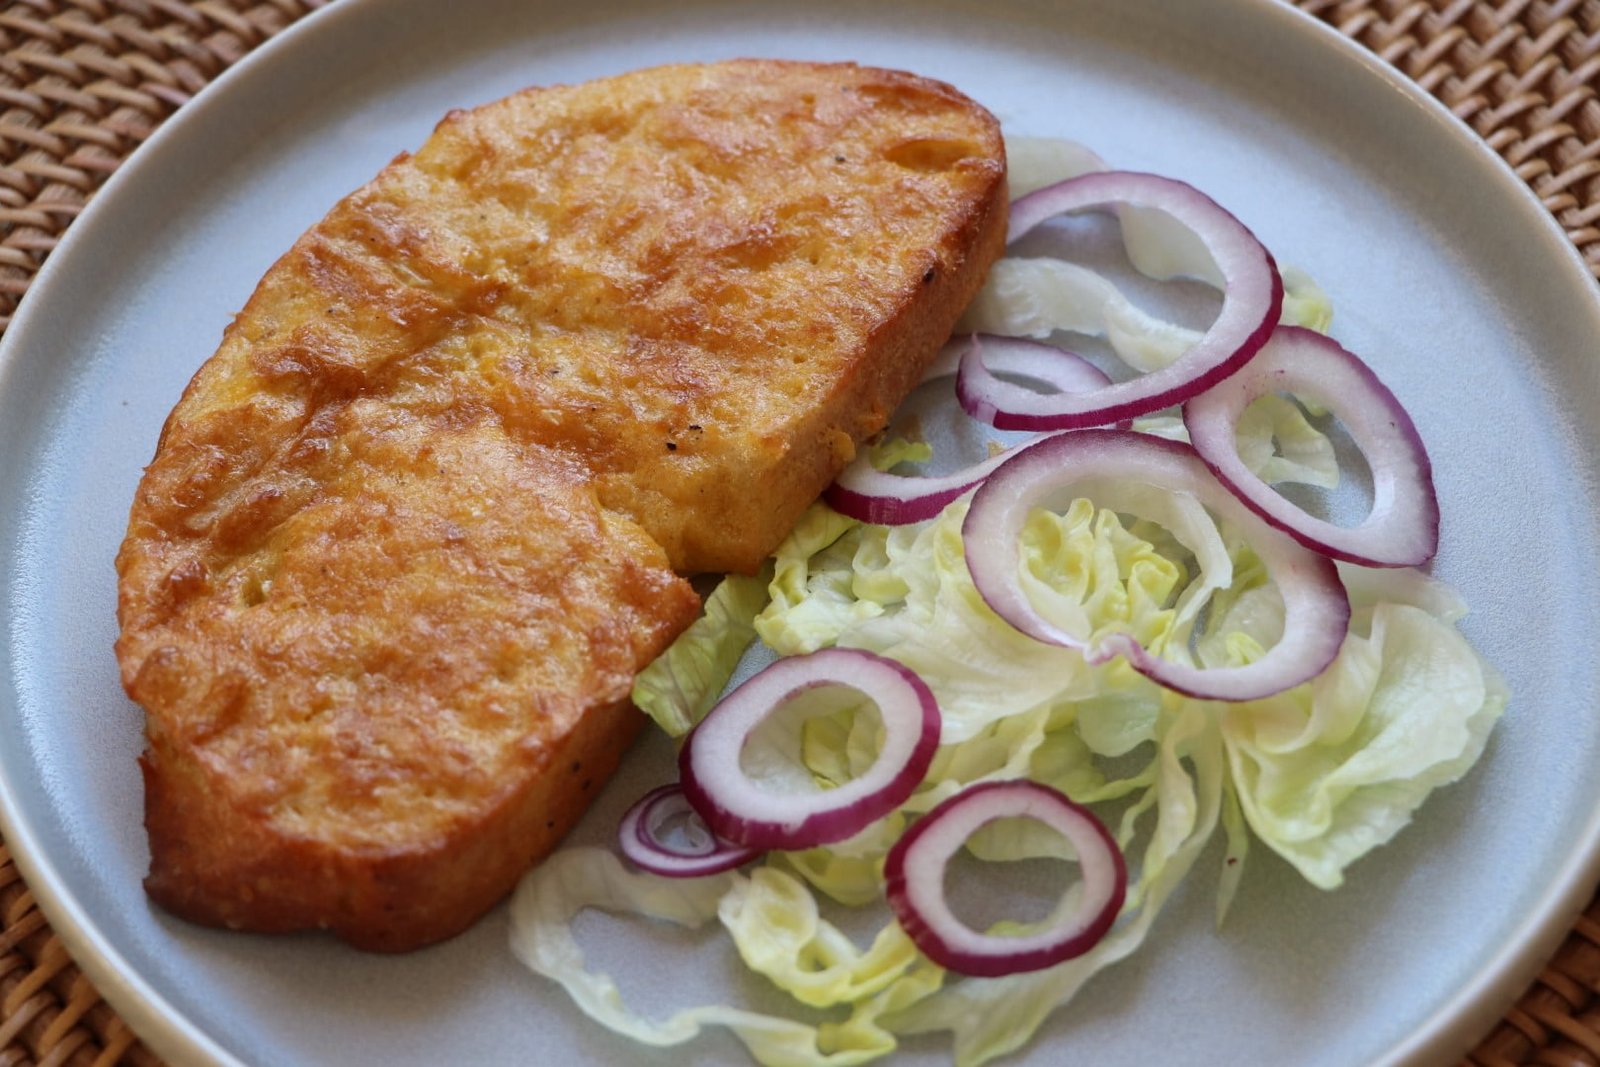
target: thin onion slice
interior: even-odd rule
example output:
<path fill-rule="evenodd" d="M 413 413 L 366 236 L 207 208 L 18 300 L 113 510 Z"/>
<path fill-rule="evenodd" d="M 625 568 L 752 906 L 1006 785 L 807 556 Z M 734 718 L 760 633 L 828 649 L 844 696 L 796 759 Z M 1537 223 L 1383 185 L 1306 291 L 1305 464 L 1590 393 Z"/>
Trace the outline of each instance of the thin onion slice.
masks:
<path fill-rule="evenodd" d="M 937 704 L 926 684 L 907 667 L 859 649 L 829 648 L 811 654 L 780 659 L 742 684 L 713 709 L 688 738 L 679 758 L 681 782 L 689 802 L 717 835 L 737 844 L 764 849 L 804 849 L 837 842 L 852 836 L 905 801 L 925 776 L 938 746 L 941 722 Z M 801 693 L 823 686 L 841 686 L 875 703 L 884 731 L 878 758 L 861 775 L 832 789 L 808 788 L 780 792 L 753 781 L 742 766 L 741 755 L 760 723 Z"/>
<path fill-rule="evenodd" d="M 715 836 L 691 806 L 681 786 L 673 782 L 650 791 L 630 808 L 619 825 L 619 845 L 624 855 L 638 868 L 666 877 L 686 878 L 707 876 L 739 867 L 761 855 L 762 850 L 736 845 Z M 677 845 L 663 834 L 668 820 L 685 819 L 680 836 L 682 843 Z"/>
<path fill-rule="evenodd" d="M 904 476 L 876 469 L 865 454 L 858 456 L 825 492 L 824 500 L 839 513 L 864 522 L 886 525 L 905 525 L 934 517 L 948 504 L 989 475 L 1018 445 L 996 456 L 942 476 Z M 996 373 L 1032 379 L 1062 392 L 1090 392 L 1105 387 L 1110 381 L 1103 371 L 1081 356 L 1033 340 L 974 336 L 965 344 L 948 344 L 923 378 L 923 383 L 959 373 L 970 353 L 984 347 L 983 360 Z"/>
<path fill-rule="evenodd" d="M 1123 654 L 1134 669 L 1166 687 L 1196 698 L 1235 701 L 1255 700 L 1306 682 L 1326 668 L 1340 651 L 1350 616 L 1349 602 L 1332 561 L 1304 547 L 1257 516 L 1219 482 L 1188 445 L 1130 431 L 1099 429 L 1065 433 L 1028 445 L 991 474 L 975 494 L 962 528 L 966 563 L 977 590 L 993 610 L 1015 628 L 1043 642 L 1084 650 L 1086 660 L 1097 664 Z M 1282 595 L 1285 611 L 1283 636 L 1260 659 L 1245 666 L 1204 669 L 1164 659 L 1145 649 L 1132 635 L 1112 632 L 1092 646 L 1044 618 L 1031 604 L 1020 582 L 1020 533 L 1034 507 L 1064 508 L 1074 497 L 1087 496 L 1103 506 L 1137 512 L 1138 508 L 1118 504 L 1118 487 L 1132 481 L 1191 495 L 1248 541 Z"/>
<path fill-rule="evenodd" d="M 1365 363 L 1326 336 L 1296 327 L 1280 327 L 1247 367 L 1186 403 L 1183 417 L 1194 448 L 1213 473 L 1254 512 L 1307 547 L 1338 560 L 1374 567 L 1414 567 L 1432 558 L 1438 547 L 1439 510 L 1427 451 L 1408 413 Z M 1238 453 L 1236 427 L 1243 412 L 1259 397 L 1288 390 L 1338 414 L 1366 460 L 1372 476 L 1373 505 L 1364 522 L 1352 527 L 1342 527 L 1310 514 L 1274 490 L 1248 468 Z"/>
<path fill-rule="evenodd" d="M 1126 897 L 1126 863 L 1109 832 L 1092 814 L 1056 790 L 1025 779 L 975 784 L 938 805 L 904 834 L 888 852 L 884 870 L 887 901 L 908 936 L 934 963 L 967 976 L 994 977 L 1043 969 L 1081 955 L 1093 948 L 1113 925 Z M 1066 897 L 1045 930 L 1019 937 L 989 935 L 971 929 L 953 913 L 944 895 L 946 865 L 974 833 L 990 822 L 1015 816 L 1035 819 L 1063 834 L 1076 854 L 1083 884 L 1075 907 L 1068 913 Z"/>
<path fill-rule="evenodd" d="M 962 370 L 967 386 L 960 399 L 969 412 L 991 412 L 987 420 L 999 429 L 1044 430 L 1102 426 L 1154 412 L 1198 394 L 1244 365 L 1267 339 L 1281 312 L 1283 285 L 1272 256 L 1243 224 L 1205 195 L 1185 183 L 1155 175 L 1120 171 L 1108 171 L 1079 176 L 1027 195 L 1011 205 L 1009 241 L 1014 242 L 1047 220 L 1066 213 L 1124 205 L 1163 211 L 1190 229 L 1211 255 L 1221 277 L 1223 300 L 1216 319 L 1196 343 L 1168 367 L 1085 394 L 1069 393 L 1041 394 L 1001 380 L 978 359 Z"/>
<path fill-rule="evenodd" d="M 1099 394 L 1112 384 L 1109 376 L 1082 356 L 1038 341 L 989 335 L 974 335 L 959 361 L 956 379 L 957 398 L 963 409 L 976 420 L 1007 429 L 995 421 L 1002 416 L 992 404 L 987 392 L 974 382 L 998 382 L 997 374 L 1008 374 L 1033 378 L 1054 386 L 1054 393 L 1031 392 L 1036 396 L 1053 397 L 1064 395 L 1091 396 Z M 999 382 L 1009 388 L 1021 388 L 1011 383 Z"/>
<path fill-rule="evenodd" d="M 945 475 L 923 477 L 898 475 L 878 470 L 862 459 L 855 460 L 824 493 L 824 501 L 839 513 L 863 522 L 889 526 L 906 525 L 935 517 L 951 502 L 982 481 L 1021 446 L 1014 446 L 988 459 Z"/>

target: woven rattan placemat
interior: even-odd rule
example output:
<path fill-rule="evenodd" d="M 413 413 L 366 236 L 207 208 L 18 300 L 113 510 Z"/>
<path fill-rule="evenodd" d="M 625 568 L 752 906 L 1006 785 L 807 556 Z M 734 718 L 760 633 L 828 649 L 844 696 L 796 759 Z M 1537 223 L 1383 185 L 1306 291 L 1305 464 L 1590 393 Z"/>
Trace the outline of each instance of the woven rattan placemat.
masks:
<path fill-rule="evenodd" d="M 238 59 L 325 0 L 0 0 L 0 331 L 44 259 L 106 177 L 188 98 Z M 1409 0 L 1298 0 L 1299 6 L 1376 52 L 1447 104 L 1485 139 L 1533 189 L 1600 276 L 1600 0 Z M 0 842 L 0 1065 L 157 1064 L 73 964 Z M 1597 895 L 1544 972 L 1472 1056 L 1481 1065 L 1533 1064 L 1563 1067 L 1600 1066 L 1600 899 Z"/>

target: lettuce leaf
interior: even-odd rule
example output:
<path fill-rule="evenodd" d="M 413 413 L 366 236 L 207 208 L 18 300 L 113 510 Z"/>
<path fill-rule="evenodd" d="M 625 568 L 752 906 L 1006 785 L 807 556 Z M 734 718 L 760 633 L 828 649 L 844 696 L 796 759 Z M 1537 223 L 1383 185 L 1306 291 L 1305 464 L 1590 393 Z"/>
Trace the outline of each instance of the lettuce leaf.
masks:
<path fill-rule="evenodd" d="M 1311 682 L 1260 701 L 1219 706 L 1234 788 L 1242 813 L 1254 834 L 1320 888 L 1337 888 L 1348 865 L 1394 836 L 1433 790 L 1460 778 L 1480 757 L 1492 726 L 1506 708 L 1507 694 L 1502 680 L 1454 628 L 1467 609 L 1452 589 L 1421 571 L 1405 568 L 1375 570 L 1342 564 L 1339 569 L 1354 609 L 1349 632 L 1336 662 Z M 1233 546 L 1237 582 L 1213 601 L 1213 627 L 1196 642 L 1201 661 L 1209 665 L 1250 663 L 1283 632 L 1282 603 L 1246 544 Z"/>
<path fill-rule="evenodd" d="M 845 906 L 859 907 L 880 899 L 884 894 L 883 867 L 886 853 L 903 831 L 906 823 L 905 817 L 897 811 L 878 821 L 850 839 L 825 847 L 779 853 L 778 858 L 819 891 Z"/>
<path fill-rule="evenodd" d="M 861 524 L 836 512 L 820 502 L 812 505 L 774 554 L 769 604 L 752 623 L 762 641 L 783 656 L 812 652 L 832 644 L 839 630 L 881 609 L 873 600 L 858 600 L 851 589 L 848 565 L 859 542 Z"/>
<path fill-rule="evenodd" d="M 585 908 L 640 915 L 695 929 L 719 915 L 725 898 L 746 881 L 736 873 L 695 879 L 675 879 L 627 871 L 613 854 L 597 848 L 581 847 L 558 851 L 523 879 L 511 901 L 511 946 L 518 959 L 535 972 L 558 982 L 588 1016 L 613 1031 L 646 1045 L 666 1048 L 692 1040 L 706 1026 L 724 1026 L 733 1032 L 759 1062 L 770 1067 L 856 1067 L 894 1051 L 897 1039 L 879 1023 L 881 1015 L 924 999 L 943 982 L 943 971 L 920 959 L 899 966 L 893 935 L 881 937 L 885 947 L 860 958 L 872 960 L 866 971 L 882 964 L 895 974 L 890 980 L 869 977 L 856 986 L 865 996 L 853 1003 L 848 1019 L 816 1025 L 718 1004 L 686 1008 L 661 1021 L 648 1020 L 628 1009 L 613 978 L 588 969 L 571 924 Z M 768 913 L 782 925 L 782 914 L 775 908 Z M 831 943 L 826 952 L 843 951 Z"/>
<path fill-rule="evenodd" d="M 995 263 L 985 284 L 961 318 L 956 332 L 1042 338 L 1061 331 L 1105 339 L 1120 361 L 1145 374 L 1169 366 L 1199 341 L 1203 332 L 1166 321 L 1139 308 L 1111 280 L 1091 269 L 1056 257 L 1007 257 Z M 1331 321 L 1331 307 L 1324 293 L 1303 270 L 1284 267 L 1285 297 L 1279 322 L 1325 331 Z M 1181 274 L 1192 272 L 1147 251 L 1145 262 L 1149 275 L 1158 270 Z M 1131 247 L 1153 248 L 1157 239 L 1177 239 L 1177 227 L 1167 238 L 1156 238 L 1150 233 L 1129 239 Z M 1125 220 L 1134 216 L 1124 211 Z"/>
<path fill-rule="evenodd" d="M 1266 700 L 1229 707 L 1223 717 L 1224 735 L 1241 808 L 1254 834 L 1322 889 L 1338 887 L 1349 864 L 1394 837 L 1433 790 L 1456 780 L 1476 762 L 1508 699 L 1502 682 L 1452 626 L 1415 606 L 1382 602 L 1362 612 L 1334 665 L 1312 682 Z"/>
<path fill-rule="evenodd" d="M 1236 441 L 1240 457 L 1249 469 L 1268 484 L 1293 482 L 1333 489 L 1339 485 L 1340 472 L 1331 440 L 1309 422 L 1298 404 L 1283 396 L 1269 394 L 1256 399 L 1241 413 L 1236 429 Z"/>
<path fill-rule="evenodd" d="M 1106 163 L 1088 147 L 1069 139 L 1005 135 L 1009 193 L 1015 199 L 1042 188 L 1079 175 L 1107 169 Z"/>
<path fill-rule="evenodd" d="M 746 649 L 756 637 L 753 620 L 769 601 L 770 567 L 757 576 L 729 575 L 719 584 L 705 602 L 702 615 L 635 678 L 632 701 L 672 737 L 680 737 L 694 727 L 715 705 Z"/>
<path fill-rule="evenodd" d="M 1250 470 L 1269 484 L 1295 482 L 1331 489 L 1338 487 L 1340 474 L 1332 440 L 1310 423 L 1300 405 L 1286 397 L 1269 394 L 1257 399 L 1244 410 L 1236 426 L 1236 445 L 1240 458 Z M 1190 442 L 1187 428 L 1179 416 L 1159 415 L 1134 419 L 1135 430 L 1170 440 Z"/>
<path fill-rule="evenodd" d="M 1283 306 L 1279 321 L 1284 324 L 1301 326 L 1325 334 L 1331 326 L 1333 315 L 1332 303 L 1326 294 L 1307 272 L 1293 264 L 1280 264 L 1280 273 L 1284 286 Z"/>
<path fill-rule="evenodd" d="M 1095 271 L 1059 258 L 1005 258 L 993 264 L 987 281 L 961 319 L 956 333 L 984 333 L 1044 339 L 1058 330 L 1106 339 L 1123 363 L 1146 373 L 1171 364 L 1198 341 L 1201 333 L 1157 318 L 1136 307 L 1111 281 Z"/>
<path fill-rule="evenodd" d="M 807 1005 L 820 1008 L 855 1002 L 882 991 L 904 974 L 918 958 L 917 949 L 896 922 L 883 927 L 868 950 L 863 953 L 833 925 L 821 919 L 815 899 L 802 882 L 771 866 L 754 869 L 748 879 L 741 879 L 721 898 L 718 913 L 746 965 Z"/>

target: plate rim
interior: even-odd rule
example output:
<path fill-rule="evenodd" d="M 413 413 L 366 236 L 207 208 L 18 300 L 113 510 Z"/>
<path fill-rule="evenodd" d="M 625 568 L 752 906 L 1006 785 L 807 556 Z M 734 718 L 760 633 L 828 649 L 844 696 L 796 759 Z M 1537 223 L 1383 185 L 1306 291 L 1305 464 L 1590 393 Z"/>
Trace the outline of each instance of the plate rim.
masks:
<path fill-rule="evenodd" d="M 225 1067 L 245 1065 L 155 989 L 108 940 L 67 886 L 18 801 L 17 788 L 0 766 L 0 833 L 38 908 L 100 994 L 153 1052 L 170 1062 Z M 1444 1000 L 1436 1010 L 1377 1062 L 1389 1066 L 1427 1064 L 1461 1054 L 1492 1028 L 1544 965 L 1600 883 L 1600 810 L 1591 816 L 1557 873 L 1540 892 L 1537 901 L 1469 983 Z M 1540 256 L 1562 261 L 1588 289 L 1592 313 L 1600 308 L 1600 284 L 1557 220 L 1505 160 L 1472 128 L 1416 82 L 1366 47 L 1285 0 L 1214 0 L 1219 23 L 1237 19 L 1273 34 L 1300 35 L 1396 91 L 1488 167 L 1505 198 L 1503 205 L 1520 209 L 1519 228 L 1542 245 Z M 340 0 L 312 11 L 259 46 L 207 84 L 137 148 L 95 194 L 32 279 L 29 290 L 48 288 L 99 228 L 102 215 L 115 218 L 122 191 L 167 150 L 165 146 L 213 110 L 226 106 L 237 85 L 334 22 L 374 18 L 383 0 Z M 0 343 L 0 383 L 27 346 L 40 300 L 23 299 Z"/>

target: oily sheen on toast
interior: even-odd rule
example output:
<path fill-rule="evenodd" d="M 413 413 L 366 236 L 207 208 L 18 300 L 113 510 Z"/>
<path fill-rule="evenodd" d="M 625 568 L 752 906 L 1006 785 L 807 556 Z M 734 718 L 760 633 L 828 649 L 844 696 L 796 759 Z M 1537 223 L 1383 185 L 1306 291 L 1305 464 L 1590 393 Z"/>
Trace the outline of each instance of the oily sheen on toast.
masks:
<path fill-rule="evenodd" d="M 119 559 L 119 658 L 125 690 L 146 710 L 145 782 L 151 897 L 176 914 L 208 924 L 268 932 L 322 927 L 365 949 L 408 950 L 457 933 L 497 900 L 571 828 L 643 721 L 627 699 L 633 678 L 699 611 L 686 574 L 754 568 L 916 382 L 1003 245 L 1006 218 L 1003 150 L 994 118 L 950 86 L 907 74 L 840 64 L 739 61 L 652 69 L 571 87 L 538 88 L 445 119 L 424 145 L 339 203 L 271 268 L 173 410 L 137 491 Z"/>

